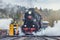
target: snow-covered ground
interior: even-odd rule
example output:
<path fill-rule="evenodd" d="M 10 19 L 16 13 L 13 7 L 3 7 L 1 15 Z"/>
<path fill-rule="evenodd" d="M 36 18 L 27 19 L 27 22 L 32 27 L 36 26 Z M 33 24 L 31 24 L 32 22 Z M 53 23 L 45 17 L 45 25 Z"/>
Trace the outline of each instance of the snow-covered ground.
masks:
<path fill-rule="evenodd" d="M 40 36 L 41 35 L 53 36 L 60 36 L 60 21 L 56 22 L 58 23 L 54 23 L 54 27 L 48 27 L 44 30 L 43 28 L 40 32 L 34 33 L 32 34 Z"/>
<path fill-rule="evenodd" d="M 9 29 L 9 26 L 11 22 L 13 19 L 9 18 L 3 18 L 5 19 L 0 19 L 0 29 Z"/>
<path fill-rule="evenodd" d="M 52 36 L 60 36 L 60 21 L 56 22 L 58 23 L 54 23 L 54 27 L 50 28 L 52 27 L 45 28 L 47 29 L 45 31 L 44 29 L 45 35 Z"/>

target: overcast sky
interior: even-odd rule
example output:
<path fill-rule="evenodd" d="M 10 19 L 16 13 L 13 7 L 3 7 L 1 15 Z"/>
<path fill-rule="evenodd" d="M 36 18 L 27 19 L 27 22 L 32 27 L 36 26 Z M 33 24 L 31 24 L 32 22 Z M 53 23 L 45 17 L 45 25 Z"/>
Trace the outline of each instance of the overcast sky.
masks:
<path fill-rule="evenodd" d="M 29 5 L 33 6 L 33 4 L 35 8 L 36 7 L 41 8 L 39 7 L 44 8 L 45 8 L 57 10 L 60 9 L 60 0 L 32 0 L 30 5 L 29 4 L 30 1 L 28 0 L 29 1 L 25 0 L 3 0 L 3 2 L 13 4 L 13 5 L 16 4 L 23 6 L 27 6 L 25 7 L 31 6 Z"/>

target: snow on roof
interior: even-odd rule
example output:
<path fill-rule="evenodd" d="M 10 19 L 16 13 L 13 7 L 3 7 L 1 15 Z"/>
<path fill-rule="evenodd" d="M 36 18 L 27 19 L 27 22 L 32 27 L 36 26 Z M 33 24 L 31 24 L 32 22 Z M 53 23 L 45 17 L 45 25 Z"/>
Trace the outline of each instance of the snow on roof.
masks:
<path fill-rule="evenodd" d="M 5 19 L 0 19 L 0 29 L 8 29 L 10 24 L 13 19 L 11 18 L 3 18 Z"/>
<path fill-rule="evenodd" d="M 50 23 L 47 21 L 41 21 L 44 23 Z"/>

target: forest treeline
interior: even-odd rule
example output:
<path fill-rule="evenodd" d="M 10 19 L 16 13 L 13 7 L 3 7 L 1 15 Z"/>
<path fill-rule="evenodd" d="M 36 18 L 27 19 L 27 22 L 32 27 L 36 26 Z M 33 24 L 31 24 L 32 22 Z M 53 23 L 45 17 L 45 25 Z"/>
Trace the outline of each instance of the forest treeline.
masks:
<path fill-rule="evenodd" d="M 26 12 L 27 8 L 20 6 L 17 5 L 13 6 L 9 5 L 5 5 L 7 6 L 2 9 L 0 7 L 0 18 L 10 18 L 17 19 L 17 21 L 21 21 L 19 20 L 23 19 L 24 13 Z M 38 9 L 37 7 L 33 8 L 35 9 L 35 11 L 41 15 L 42 15 L 42 20 L 49 21 L 50 22 L 49 25 L 52 26 L 53 26 L 54 22 L 55 21 L 60 20 L 60 10 L 55 10 L 49 9 L 45 8 L 47 9 L 41 9 L 43 8 Z"/>

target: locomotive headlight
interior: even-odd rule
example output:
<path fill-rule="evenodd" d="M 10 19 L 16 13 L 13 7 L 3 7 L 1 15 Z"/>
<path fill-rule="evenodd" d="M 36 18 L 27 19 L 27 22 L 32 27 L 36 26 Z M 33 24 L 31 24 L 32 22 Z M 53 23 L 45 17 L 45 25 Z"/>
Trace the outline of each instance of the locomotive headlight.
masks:
<path fill-rule="evenodd" d="M 24 25 L 25 28 L 27 25 Z"/>
<path fill-rule="evenodd" d="M 35 27 L 35 25 L 31 25 L 34 27 Z"/>
<path fill-rule="evenodd" d="M 29 14 L 31 14 L 31 11 L 29 11 Z"/>

